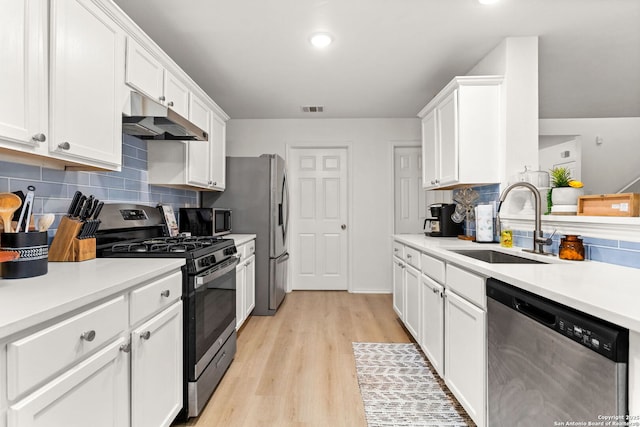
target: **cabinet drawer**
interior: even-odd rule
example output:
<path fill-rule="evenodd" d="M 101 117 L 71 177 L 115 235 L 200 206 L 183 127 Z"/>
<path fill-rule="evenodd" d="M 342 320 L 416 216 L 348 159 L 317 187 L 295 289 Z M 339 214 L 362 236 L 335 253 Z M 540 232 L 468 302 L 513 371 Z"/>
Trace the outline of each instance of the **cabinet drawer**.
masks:
<path fill-rule="evenodd" d="M 441 284 L 445 284 L 445 262 L 443 261 L 425 254 L 421 254 L 421 263 L 422 273 L 428 276 Z"/>
<path fill-rule="evenodd" d="M 255 253 L 255 240 L 252 240 L 244 245 L 245 249 L 245 258 L 248 258 Z"/>
<path fill-rule="evenodd" d="M 408 246 L 405 246 L 404 251 L 405 251 L 405 255 L 404 259 L 405 259 L 407 263 L 419 270 L 421 269 L 420 262 L 421 253 L 417 250 Z"/>
<path fill-rule="evenodd" d="M 169 305 L 182 295 L 182 273 L 178 272 L 154 282 L 131 292 L 131 305 L 130 312 L 132 325 L 136 323 Z"/>
<path fill-rule="evenodd" d="M 404 260 L 404 245 L 394 240 L 393 245 L 393 255 L 398 257 L 399 258 Z"/>
<path fill-rule="evenodd" d="M 101 346 L 127 328 L 127 307 L 124 296 L 121 296 L 56 324 L 17 341 L 9 343 L 7 349 L 7 372 L 8 396 L 11 401 L 32 387 Z"/>
<path fill-rule="evenodd" d="M 458 267 L 451 265 L 446 265 L 446 286 L 461 296 L 483 309 L 486 308 L 485 282 L 485 277 L 476 275 Z"/>

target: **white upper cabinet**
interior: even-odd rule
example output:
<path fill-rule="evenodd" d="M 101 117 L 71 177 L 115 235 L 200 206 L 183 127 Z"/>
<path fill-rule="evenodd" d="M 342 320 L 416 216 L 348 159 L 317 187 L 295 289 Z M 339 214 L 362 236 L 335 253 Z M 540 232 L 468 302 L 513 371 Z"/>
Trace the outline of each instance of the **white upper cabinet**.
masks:
<path fill-rule="evenodd" d="M 422 120 L 423 182 L 424 189 L 450 188 L 463 184 L 482 184 L 501 182 L 500 151 L 504 122 L 501 111 L 501 94 L 502 76 L 463 76 L 454 78 L 418 115 Z"/>
<path fill-rule="evenodd" d="M 134 40 L 130 36 L 127 40 L 126 67 L 126 84 L 143 93 L 162 104 L 169 107 L 184 117 L 189 117 L 189 89 L 179 78 L 164 68 L 160 61 L 152 54 Z"/>
<path fill-rule="evenodd" d="M 0 147 L 37 154 L 48 154 L 47 146 L 45 142 L 48 135 L 47 112 L 47 29 L 47 10 L 45 2 L 34 0 L 17 1 L 13 0 L 0 0 L 0 37 L 3 41 L 0 51 L 0 91 L 3 99 L 0 105 Z"/>
<path fill-rule="evenodd" d="M 210 186 L 210 148 L 211 141 L 188 141 L 187 178 L 187 183 L 195 186 L 206 187 Z M 189 100 L 190 120 L 200 128 L 208 131 L 210 129 L 212 113 L 205 103 L 196 96 L 192 95 Z"/>
<path fill-rule="evenodd" d="M 210 185 L 212 189 L 223 191 L 225 188 L 226 162 L 226 122 L 219 116 L 213 113 L 211 123 L 211 130 L 209 134 L 210 156 Z"/>
<path fill-rule="evenodd" d="M 119 170 L 121 165 L 122 139 L 122 84 L 124 77 L 125 34 L 123 29 L 91 0 L 52 0 L 50 10 L 51 15 L 50 46 L 50 121 L 51 137 L 49 141 L 50 152 L 53 157 L 75 161 L 100 168 Z"/>

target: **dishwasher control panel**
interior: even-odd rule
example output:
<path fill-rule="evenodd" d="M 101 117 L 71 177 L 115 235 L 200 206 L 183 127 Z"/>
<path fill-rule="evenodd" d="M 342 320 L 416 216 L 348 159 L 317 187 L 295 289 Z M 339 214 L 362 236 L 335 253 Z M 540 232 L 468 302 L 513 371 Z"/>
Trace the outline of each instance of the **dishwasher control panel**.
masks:
<path fill-rule="evenodd" d="M 614 357 L 614 345 L 615 337 L 604 337 L 582 325 L 576 324 L 569 320 L 558 318 L 557 323 L 557 330 L 569 338 L 608 357 Z"/>

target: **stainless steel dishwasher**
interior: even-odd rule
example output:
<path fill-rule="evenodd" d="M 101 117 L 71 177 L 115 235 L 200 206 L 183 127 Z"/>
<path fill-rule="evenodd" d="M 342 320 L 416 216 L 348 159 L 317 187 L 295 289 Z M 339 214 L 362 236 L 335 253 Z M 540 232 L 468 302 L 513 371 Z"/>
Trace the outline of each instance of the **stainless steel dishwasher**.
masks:
<path fill-rule="evenodd" d="M 492 427 L 534 426 L 538 427 L 564 425 L 568 422 L 585 423 L 572 425 L 586 425 L 590 422 L 604 422 L 604 417 L 623 416 L 628 413 L 627 382 L 628 330 L 512 286 L 490 277 L 487 281 L 488 345 L 488 425 Z"/>

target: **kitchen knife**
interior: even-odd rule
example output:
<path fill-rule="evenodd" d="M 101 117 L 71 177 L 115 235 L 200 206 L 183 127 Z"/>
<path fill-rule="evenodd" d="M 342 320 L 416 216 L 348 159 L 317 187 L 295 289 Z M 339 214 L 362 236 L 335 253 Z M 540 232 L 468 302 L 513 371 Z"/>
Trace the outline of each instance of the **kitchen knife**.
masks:
<path fill-rule="evenodd" d="M 97 205 L 92 215 L 93 220 L 94 219 L 97 219 L 104 204 L 101 200 Z"/>
<path fill-rule="evenodd" d="M 82 195 L 81 191 L 76 191 L 73 197 L 67 213 L 67 216 L 72 217 L 76 209 L 78 203 Z"/>
<path fill-rule="evenodd" d="M 72 215 L 72 217 L 79 217 L 81 211 L 86 200 L 86 196 L 82 195 L 78 201 L 74 209 L 74 211 Z"/>
<path fill-rule="evenodd" d="M 89 213 L 92 207 L 94 196 L 90 195 L 86 200 L 81 210 L 79 215 L 81 221 L 86 221 L 88 217 L 88 213 Z"/>
<path fill-rule="evenodd" d="M 87 218 L 92 218 L 94 215 L 96 210 L 99 203 L 99 201 L 96 197 L 93 201 L 93 203 L 87 215 Z"/>

